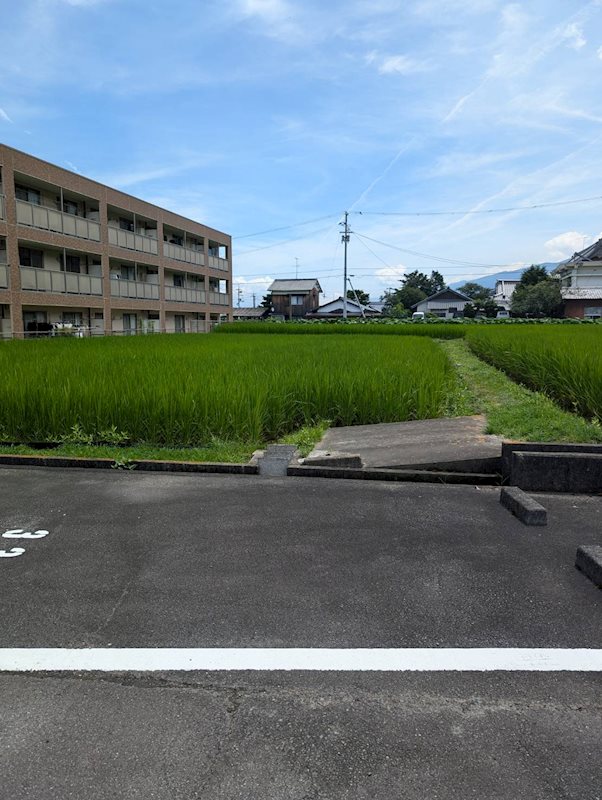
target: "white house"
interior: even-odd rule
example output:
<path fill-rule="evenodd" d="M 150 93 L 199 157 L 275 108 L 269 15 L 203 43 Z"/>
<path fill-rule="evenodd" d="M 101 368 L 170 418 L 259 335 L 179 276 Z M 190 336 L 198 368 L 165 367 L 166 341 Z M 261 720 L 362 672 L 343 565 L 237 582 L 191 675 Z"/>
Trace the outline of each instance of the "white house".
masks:
<path fill-rule="evenodd" d="M 597 319 L 602 317 L 602 239 L 599 239 L 596 243 L 575 254 L 568 260 L 559 264 L 551 274 L 560 280 L 561 292 L 562 297 L 565 302 L 564 317 Z"/>
<path fill-rule="evenodd" d="M 439 317 L 449 319 L 449 318 L 462 317 L 465 305 L 472 302 L 471 298 L 456 290 L 449 288 L 445 288 L 411 307 L 415 311 L 433 314 Z"/>
<path fill-rule="evenodd" d="M 501 307 L 507 311 L 510 311 L 510 304 L 513 293 L 520 280 L 518 279 L 502 279 L 496 281 L 493 299 L 497 306 Z"/>
<path fill-rule="evenodd" d="M 316 311 L 307 315 L 316 318 L 341 318 L 343 315 L 343 306 L 344 302 L 342 297 L 339 297 L 334 300 L 321 305 Z M 380 316 L 381 312 L 370 304 L 364 305 L 359 303 L 355 300 L 346 298 L 347 315 L 350 317 L 359 317 L 363 316 L 368 317 Z"/>

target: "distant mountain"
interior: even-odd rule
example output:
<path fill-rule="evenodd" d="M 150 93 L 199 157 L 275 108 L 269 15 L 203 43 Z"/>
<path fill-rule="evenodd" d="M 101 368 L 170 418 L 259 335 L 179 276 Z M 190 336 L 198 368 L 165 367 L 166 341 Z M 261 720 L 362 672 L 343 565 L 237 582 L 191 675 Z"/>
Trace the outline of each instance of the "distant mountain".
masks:
<path fill-rule="evenodd" d="M 523 267 L 516 270 L 510 271 L 500 272 L 493 274 L 484 276 L 480 278 L 471 278 L 467 280 L 460 281 L 450 284 L 450 288 L 455 289 L 459 288 L 468 282 L 478 283 L 486 288 L 494 289 L 497 280 L 520 280 L 522 273 L 529 267 Z M 545 262 L 539 265 L 544 266 L 549 273 L 557 267 L 560 262 Z"/>

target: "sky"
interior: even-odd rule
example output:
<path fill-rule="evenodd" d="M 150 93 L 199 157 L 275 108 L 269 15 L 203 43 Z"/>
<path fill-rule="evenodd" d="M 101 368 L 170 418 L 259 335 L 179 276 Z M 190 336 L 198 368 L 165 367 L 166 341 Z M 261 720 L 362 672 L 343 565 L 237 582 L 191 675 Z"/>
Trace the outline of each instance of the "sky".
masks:
<path fill-rule="evenodd" d="M 349 211 L 348 269 L 353 284 L 376 300 L 410 271 L 438 269 L 450 283 L 534 263 L 562 260 L 602 235 L 602 1 L 532 0 L 517 3 L 494 0 L 230 0 L 0 0 L 4 52 L 0 64 L 0 141 L 233 235 L 234 304 L 253 305 L 275 278 L 318 278 L 328 301 L 343 292 L 343 252 L 340 222 Z"/>

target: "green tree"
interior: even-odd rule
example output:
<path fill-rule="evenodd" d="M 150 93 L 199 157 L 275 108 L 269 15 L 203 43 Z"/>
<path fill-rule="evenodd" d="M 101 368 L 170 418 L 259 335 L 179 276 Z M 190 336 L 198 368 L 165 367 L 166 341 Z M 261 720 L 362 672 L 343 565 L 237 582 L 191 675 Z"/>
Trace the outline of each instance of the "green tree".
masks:
<path fill-rule="evenodd" d="M 545 267 L 540 265 L 532 265 L 524 271 L 521 277 L 519 285 L 526 286 L 533 286 L 548 279 L 547 271 Z"/>
<path fill-rule="evenodd" d="M 403 287 L 420 289 L 427 297 L 445 288 L 446 286 L 443 276 L 438 271 L 432 270 L 430 277 L 416 269 L 401 279 Z"/>
<path fill-rule="evenodd" d="M 385 304 L 383 310 L 385 314 L 393 315 L 391 310 L 397 307 L 408 310 L 414 305 L 422 300 L 427 296 L 425 292 L 420 289 L 413 286 L 403 286 L 401 288 L 389 291 L 383 295 L 382 300 Z"/>
<path fill-rule="evenodd" d="M 485 287 L 475 282 L 467 282 L 457 290 L 459 291 L 472 299 L 478 301 L 484 301 L 492 297 L 494 293 L 494 290 Z"/>
<path fill-rule="evenodd" d="M 272 298 L 270 293 L 267 293 L 262 299 L 259 305 L 259 307 L 270 309 L 272 308 Z"/>
<path fill-rule="evenodd" d="M 558 281 L 549 278 L 532 285 L 520 283 L 514 290 L 511 301 L 511 312 L 518 316 L 529 316 L 548 317 L 561 316 L 563 302 Z"/>
<path fill-rule="evenodd" d="M 351 290 L 347 290 L 347 298 L 351 300 L 356 300 L 356 294 L 358 300 L 360 304 L 365 305 L 369 305 L 369 294 L 361 289 L 356 289 L 355 292 Z"/>

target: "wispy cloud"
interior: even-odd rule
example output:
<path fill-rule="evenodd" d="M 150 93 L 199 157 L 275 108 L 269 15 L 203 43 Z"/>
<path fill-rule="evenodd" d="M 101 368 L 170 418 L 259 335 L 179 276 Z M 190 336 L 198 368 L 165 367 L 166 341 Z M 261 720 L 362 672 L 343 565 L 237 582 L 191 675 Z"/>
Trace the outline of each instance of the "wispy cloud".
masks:
<path fill-rule="evenodd" d="M 13 124 L 13 121 L 6 112 L 3 108 L 0 108 L 0 120 Z"/>
<path fill-rule="evenodd" d="M 564 28 L 563 36 L 568 46 L 576 50 L 583 48 L 587 44 L 587 40 L 585 39 L 582 26 L 577 23 L 571 23 Z"/>
<path fill-rule="evenodd" d="M 430 63 L 424 60 L 418 60 L 405 54 L 389 55 L 380 54 L 376 51 L 372 51 L 365 56 L 365 60 L 368 65 L 374 64 L 380 74 L 387 75 L 391 74 L 408 75 L 429 71 L 433 67 Z"/>

